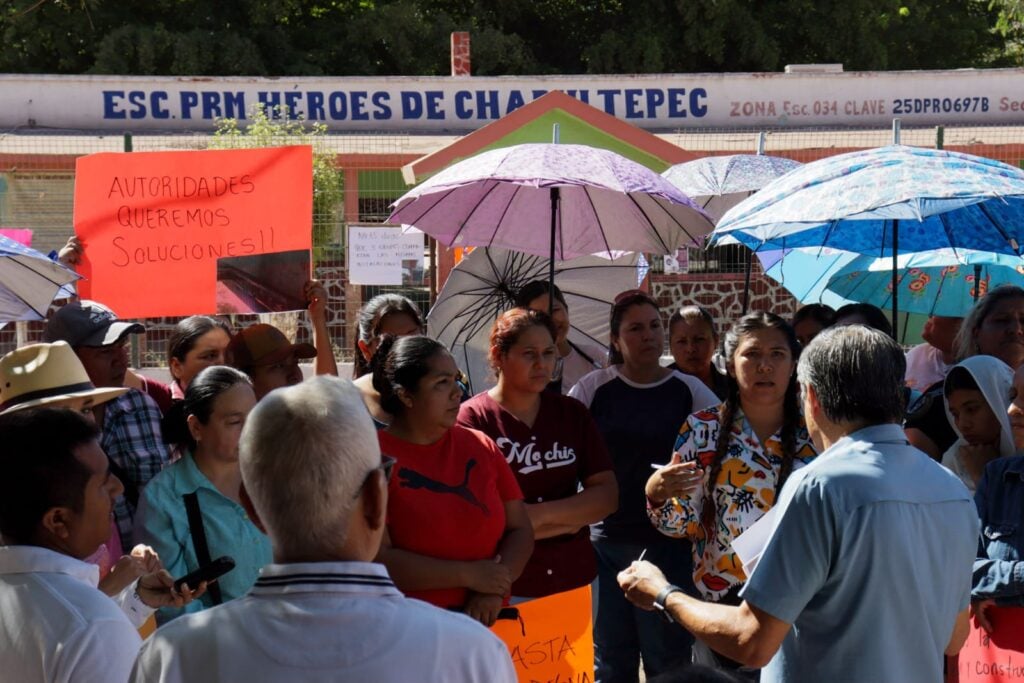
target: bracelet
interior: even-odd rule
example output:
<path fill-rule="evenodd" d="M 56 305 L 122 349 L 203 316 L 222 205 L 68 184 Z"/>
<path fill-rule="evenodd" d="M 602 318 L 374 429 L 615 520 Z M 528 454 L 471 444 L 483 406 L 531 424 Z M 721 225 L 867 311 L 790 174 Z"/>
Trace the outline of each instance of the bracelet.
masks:
<path fill-rule="evenodd" d="M 668 623 L 676 623 L 671 614 L 666 608 L 666 600 L 673 592 L 684 592 L 681 588 L 673 584 L 669 584 L 660 591 L 654 600 L 654 606 Z"/>

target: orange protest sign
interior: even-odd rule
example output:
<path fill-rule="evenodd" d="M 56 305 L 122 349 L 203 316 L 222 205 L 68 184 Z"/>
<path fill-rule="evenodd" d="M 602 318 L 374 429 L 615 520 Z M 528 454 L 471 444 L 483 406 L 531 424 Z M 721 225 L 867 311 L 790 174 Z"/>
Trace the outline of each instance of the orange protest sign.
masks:
<path fill-rule="evenodd" d="M 576 589 L 517 605 L 522 621 L 500 620 L 491 629 L 506 643 L 516 669 L 520 683 L 592 683 L 594 662 L 590 586 Z"/>
<path fill-rule="evenodd" d="M 93 154 L 77 159 L 74 210 L 74 230 L 86 247 L 81 272 L 87 279 L 79 284 L 81 296 L 103 302 L 124 318 L 187 315 L 217 311 L 218 261 L 264 254 L 312 249 L 312 149 L 308 145 L 260 149 Z M 295 282 L 293 287 L 300 292 L 304 282 Z"/>
<path fill-rule="evenodd" d="M 993 633 L 987 634 L 973 619 L 970 633 L 964 646 L 959 653 L 956 670 L 959 683 L 999 683 L 1024 680 L 1024 608 L 1003 608 L 993 607 L 988 609 L 987 614 L 993 626 Z"/>

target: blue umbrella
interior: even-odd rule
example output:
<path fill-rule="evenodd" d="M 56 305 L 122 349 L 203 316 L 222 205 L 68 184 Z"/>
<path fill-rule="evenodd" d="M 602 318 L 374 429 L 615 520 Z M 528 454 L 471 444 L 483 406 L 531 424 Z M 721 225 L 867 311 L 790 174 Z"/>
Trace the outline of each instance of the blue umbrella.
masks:
<path fill-rule="evenodd" d="M 896 281 L 897 293 L 903 312 L 954 317 L 964 317 L 977 300 L 990 289 L 1006 284 L 1024 286 L 1024 258 L 1009 256 L 991 256 L 991 262 L 937 266 L 905 267 L 900 269 Z M 893 279 L 890 265 L 881 270 L 869 257 L 859 257 L 830 276 L 826 286 L 827 290 L 841 297 L 886 308 L 890 306 L 893 295 Z"/>
<path fill-rule="evenodd" d="M 0 234 L 0 323 L 21 320 L 44 320 L 51 303 L 62 287 L 79 279 L 79 275 L 41 253 Z"/>
<path fill-rule="evenodd" d="M 782 177 L 727 212 L 712 234 L 712 243 L 742 243 L 755 250 L 822 246 L 871 256 L 892 258 L 893 313 L 898 311 L 898 254 L 929 251 L 937 249 L 968 250 L 1021 257 L 1024 238 L 1024 171 L 994 160 L 953 152 L 895 145 L 826 158 L 806 165 Z"/>
<path fill-rule="evenodd" d="M 935 250 L 899 256 L 897 279 L 901 313 L 962 317 L 987 290 L 1005 284 L 1024 286 L 1024 258 L 969 251 Z M 869 303 L 884 309 L 891 306 L 892 285 L 892 260 L 821 248 L 802 248 L 758 253 L 766 274 L 779 282 L 802 303 L 824 303 L 835 308 L 853 302 Z"/>
<path fill-rule="evenodd" d="M 663 172 L 662 176 L 698 204 L 714 222 L 719 220 L 728 209 L 776 179 L 799 167 L 802 163 L 786 158 L 766 155 L 740 154 L 742 155 L 711 156 L 675 165 Z"/>

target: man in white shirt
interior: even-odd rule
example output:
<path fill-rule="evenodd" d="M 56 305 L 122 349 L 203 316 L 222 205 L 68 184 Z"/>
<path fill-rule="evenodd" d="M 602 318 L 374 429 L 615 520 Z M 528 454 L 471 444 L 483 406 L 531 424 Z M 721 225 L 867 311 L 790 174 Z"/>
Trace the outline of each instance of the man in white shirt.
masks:
<path fill-rule="evenodd" d="M 110 471 L 109 461 L 99 445 L 97 427 L 77 412 L 65 409 L 39 408 L 0 415 L 0 460 L 4 473 L 0 480 L 0 531 L 5 545 L 0 546 L 0 679 L 57 683 L 76 681 L 109 681 L 115 683 L 127 680 L 141 641 L 135 628 L 159 605 L 183 605 L 187 599 L 172 592 L 173 579 L 164 571 L 148 574 L 135 581 L 116 601 L 97 590 L 99 567 L 82 561 L 109 538 L 114 502 L 123 491 L 122 483 Z"/>
<path fill-rule="evenodd" d="M 420 681 L 511 683 L 517 679 L 508 650 L 500 640 L 474 620 L 403 596 L 396 588 L 383 565 L 374 563 L 385 529 L 388 476 L 393 460 L 382 460 L 375 429 L 358 390 L 349 381 L 323 376 L 267 394 L 250 414 L 242 433 L 239 456 L 243 481 L 242 498 L 252 518 L 270 536 L 275 558 L 248 595 L 217 607 L 180 618 L 160 629 L 143 647 L 132 676 L 132 682 L 197 683 L 221 681 L 272 682 L 370 681 L 381 683 Z"/>

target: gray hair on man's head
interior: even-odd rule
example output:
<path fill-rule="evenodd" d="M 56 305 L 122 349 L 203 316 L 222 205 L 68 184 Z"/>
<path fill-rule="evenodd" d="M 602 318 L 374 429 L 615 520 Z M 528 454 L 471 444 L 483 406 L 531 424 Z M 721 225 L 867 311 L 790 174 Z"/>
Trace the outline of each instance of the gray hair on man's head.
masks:
<path fill-rule="evenodd" d="M 240 467 L 246 490 L 271 539 L 276 555 L 310 558 L 321 556 L 344 545 L 350 515 L 368 472 L 379 466 L 381 459 L 376 432 L 359 390 L 351 382 L 334 377 L 320 376 L 293 386 L 273 391 L 260 401 L 247 419 L 240 441 Z"/>
<path fill-rule="evenodd" d="M 861 423 L 869 425 L 902 421 L 905 411 L 904 380 L 906 369 L 905 355 L 899 345 L 889 336 L 877 330 L 861 325 L 849 325 L 825 330 L 813 339 L 801 354 L 797 370 L 797 378 L 804 392 L 808 385 L 814 388 L 825 417 L 836 423 Z"/>

